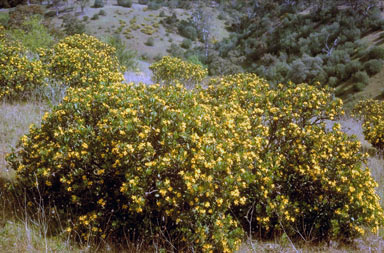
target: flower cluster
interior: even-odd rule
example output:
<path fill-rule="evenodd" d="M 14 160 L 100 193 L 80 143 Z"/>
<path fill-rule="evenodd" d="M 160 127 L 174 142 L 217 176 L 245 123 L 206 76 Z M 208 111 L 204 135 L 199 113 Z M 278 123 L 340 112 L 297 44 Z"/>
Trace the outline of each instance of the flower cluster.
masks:
<path fill-rule="evenodd" d="M 107 84 L 123 81 L 122 68 L 119 64 L 114 48 L 100 41 L 93 36 L 76 34 L 72 36 L 68 36 L 58 43 L 50 50 L 40 52 L 40 57 L 46 65 L 50 72 L 52 77 L 63 82 L 65 85 L 72 86 L 77 86 L 81 87 L 95 83 L 99 84 L 100 83 Z"/>
<path fill-rule="evenodd" d="M 21 96 L 31 92 L 38 87 L 45 85 L 45 79 L 48 75 L 41 61 L 27 56 L 25 49 L 19 44 L 14 42 L 10 42 L 4 39 L 2 28 L 0 26 L 0 99 L 5 98 L 20 98 Z"/>
<path fill-rule="evenodd" d="M 165 56 L 160 60 L 151 65 L 150 68 L 153 73 L 153 77 L 155 82 L 160 82 L 164 84 L 174 84 L 175 82 L 179 82 L 186 85 L 200 83 L 208 74 L 207 70 L 200 65 L 184 61 L 175 57 Z"/>
<path fill-rule="evenodd" d="M 380 151 L 384 150 L 384 102 L 376 100 L 368 99 L 370 100 L 365 100 L 361 101 L 355 105 L 353 111 L 356 117 L 363 120 L 363 132 L 366 140 L 370 142 L 372 146 L 380 150 Z"/>

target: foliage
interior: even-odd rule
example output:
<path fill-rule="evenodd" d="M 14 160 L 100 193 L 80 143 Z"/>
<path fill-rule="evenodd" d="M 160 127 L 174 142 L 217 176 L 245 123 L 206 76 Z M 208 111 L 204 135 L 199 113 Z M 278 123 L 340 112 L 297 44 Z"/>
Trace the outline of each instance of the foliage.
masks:
<path fill-rule="evenodd" d="M 189 39 L 184 39 L 181 44 L 180 46 L 185 49 L 187 49 L 191 48 L 192 44 L 192 41 Z"/>
<path fill-rule="evenodd" d="M 63 17 L 63 22 L 64 32 L 68 35 L 70 35 L 81 34 L 85 32 L 85 24 L 83 23 L 74 16 L 69 14 Z"/>
<path fill-rule="evenodd" d="M 364 69 L 366 70 L 369 75 L 374 75 L 378 73 L 382 70 L 383 66 L 383 64 L 382 60 L 375 59 L 371 59 L 373 60 L 370 60 L 365 63 L 364 64 Z"/>
<path fill-rule="evenodd" d="M 124 79 L 121 73 L 123 69 L 119 64 L 115 49 L 91 36 L 83 34 L 81 35 L 77 34 L 65 38 L 55 45 L 52 49 L 40 52 L 40 56 L 49 71 L 52 77 L 62 82 L 66 85 L 76 87 L 74 86 L 81 87 L 101 83 L 105 85 L 116 82 L 120 82 Z"/>
<path fill-rule="evenodd" d="M 32 52 L 36 52 L 40 48 L 47 48 L 53 45 L 54 41 L 53 36 L 49 32 L 47 28 L 42 24 L 42 20 L 41 16 L 34 16 L 29 19 L 23 22 L 20 28 L 10 30 L 10 36 L 15 40 L 20 42 L 24 47 Z"/>
<path fill-rule="evenodd" d="M 187 22 L 185 21 L 183 22 L 182 20 L 178 26 L 178 30 L 180 34 L 180 35 L 193 41 L 195 41 L 196 40 L 198 35 L 197 30 L 196 28 Z"/>
<path fill-rule="evenodd" d="M 252 74 L 240 74 L 211 80 L 209 87 L 188 90 L 179 85 L 161 87 L 129 84 L 89 85 L 84 88 L 70 88 L 62 104 L 44 116 L 41 127 L 32 127 L 19 143 L 19 148 L 8 157 L 9 166 L 16 170 L 18 185 L 27 189 L 28 193 L 56 206 L 60 215 L 70 214 L 67 232 L 86 241 L 92 238 L 117 238 L 125 233 L 153 240 L 165 246 L 167 240 L 179 251 L 194 250 L 201 252 L 227 252 L 236 250 L 240 245 L 243 233 L 233 215 L 239 218 L 244 231 L 258 232 L 263 238 L 285 233 L 289 237 L 301 236 L 309 240 L 351 239 L 383 224 L 383 213 L 374 190 L 376 186 L 367 169 L 362 168 L 366 158 L 360 151 L 360 142 L 342 132 L 338 123 L 330 129 L 325 126 L 325 120 L 333 120 L 342 113 L 342 100 L 334 99 L 329 90 L 303 84 L 271 87 L 263 80 Z"/>
<path fill-rule="evenodd" d="M 173 57 L 165 56 L 159 61 L 154 63 L 150 67 L 153 73 L 153 77 L 155 82 L 160 82 L 167 85 L 172 84 L 179 82 L 186 85 L 192 84 L 196 84 L 202 81 L 207 75 L 207 70 L 200 65 L 184 61 Z"/>
<path fill-rule="evenodd" d="M 1 13 L 0 14 L 0 25 L 4 27 L 6 27 L 8 25 L 9 19 L 9 13 L 5 12 Z"/>
<path fill-rule="evenodd" d="M 144 44 L 148 46 L 154 46 L 154 38 L 153 37 L 149 37 L 145 43 Z"/>
<path fill-rule="evenodd" d="M 365 139 L 370 142 L 373 146 L 381 151 L 384 150 L 384 102 L 376 100 L 369 99 L 367 100 L 362 100 L 356 104 L 353 110 L 355 116 L 363 121 L 363 131 Z"/>
<path fill-rule="evenodd" d="M 213 80 L 207 91 L 210 96 L 210 100 L 214 105 L 229 104 L 235 97 L 252 122 L 252 129 L 260 128 L 257 119 L 262 118 L 262 124 L 267 130 L 267 135 L 258 140 L 263 150 L 258 161 L 244 170 L 249 185 L 239 194 L 247 199 L 246 204 L 233 209 L 237 217 L 244 217 L 243 224 L 246 231 L 252 230 L 262 237 L 267 237 L 286 232 L 288 236 L 297 237 L 301 236 L 308 240 L 351 239 L 364 233 L 364 228 L 369 227 L 375 231 L 379 225 L 383 223 L 383 211 L 379 204 L 379 199 L 374 190 L 377 185 L 370 176 L 369 170 L 363 167 L 366 156 L 360 152 L 360 142 L 342 132 L 338 123 L 331 128 L 325 126 L 325 120 L 333 120 L 343 113 L 341 100 L 335 99 L 329 89 L 300 84 L 278 85 L 277 89 L 272 89 L 263 81 L 251 75 L 236 75 Z M 253 133 L 247 139 L 261 138 Z"/>
<path fill-rule="evenodd" d="M 91 18 L 91 20 L 98 20 L 99 18 L 99 14 L 95 13 Z"/>
<path fill-rule="evenodd" d="M 132 7 L 132 0 L 119 0 L 117 1 L 119 6 L 131 8 L 129 7 Z"/>
<path fill-rule="evenodd" d="M 45 8 L 43 6 L 39 5 L 18 5 L 13 10 L 9 12 L 9 21 L 8 23 L 9 27 L 14 28 L 18 28 L 22 27 L 23 23 L 31 18 L 31 17 L 36 15 L 43 16 Z"/>
<path fill-rule="evenodd" d="M 374 59 L 381 59 L 384 49 L 379 47 L 373 47 L 368 50 L 368 45 L 362 43 L 360 39 L 368 33 L 377 29 L 377 23 L 383 22 L 378 10 L 374 5 L 365 10 L 356 11 L 348 8 L 337 8 L 337 1 L 320 1 L 327 4 L 321 7 L 319 11 L 313 11 L 309 14 L 303 14 L 301 5 L 296 1 L 288 8 L 277 1 L 261 1 L 256 9 L 246 3 L 241 4 L 238 0 L 232 10 L 233 22 L 228 28 L 231 33 L 229 37 L 216 44 L 215 48 L 220 54 L 214 58 L 220 57 L 224 60 L 207 61 L 210 73 L 218 73 L 216 62 L 224 62 L 228 60 L 236 65 L 244 67 L 245 71 L 254 72 L 275 84 L 292 81 L 298 83 L 302 82 L 311 83 L 319 82 L 324 86 L 332 76 L 336 87 L 345 82 L 350 85 L 354 85 L 353 74 L 362 70 L 362 63 Z M 245 58 L 238 63 L 232 61 L 229 56 L 233 52 Z M 374 64 L 366 64 L 373 69 L 364 69 L 370 74 L 377 71 L 378 61 Z M 307 2 L 312 7 L 318 4 Z M 231 5 L 228 3 L 223 6 Z"/>
<path fill-rule="evenodd" d="M 227 211 L 231 204 L 238 200 L 240 191 L 243 187 L 240 169 L 249 166 L 257 155 L 253 154 L 234 163 L 247 149 L 241 145 L 250 131 L 259 132 L 263 130 L 251 129 L 248 118 L 239 114 L 239 106 L 235 103 L 230 107 L 224 105 L 213 108 L 199 104 L 198 100 L 205 98 L 204 90 L 195 94 L 179 85 L 166 87 L 126 84 L 115 84 L 108 86 L 90 86 L 79 89 L 70 89 L 62 104 L 54 109 L 52 113 L 45 115 L 41 127 L 32 127 L 29 133 L 22 138 L 19 151 L 9 157 L 12 168 L 16 169 L 19 184 L 57 206 L 61 214 L 71 210 L 72 215 L 67 231 L 79 234 L 85 240 L 93 237 L 122 236 L 123 231 L 148 239 L 157 240 L 170 240 L 178 250 L 194 249 L 200 252 L 208 252 L 213 249 L 222 252 L 232 251 L 239 248 L 243 233 L 237 222 Z M 248 140 L 248 144 L 256 154 L 259 147 L 255 140 Z"/>
<path fill-rule="evenodd" d="M 133 70 L 137 67 L 137 63 L 136 60 L 137 54 L 135 51 L 127 49 L 125 44 L 123 42 L 119 36 L 111 36 L 106 39 L 106 43 L 107 43 L 114 48 L 115 48 L 116 52 L 116 56 L 118 60 L 120 65 L 125 67 L 126 70 Z"/>
<path fill-rule="evenodd" d="M 104 7 L 104 3 L 103 0 L 95 0 L 94 3 L 93 7 L 96 8 L 100 8 Z"/>
<path fill-rule="evenodd" d="M 26 50 L 18 43 L 7 41 L 0 39 L 0 65 L 2 66 L 0 69 L 0 99 L 6 98 L 15 99 L 20 99 L 25 93 L 31 93 L 34 89 L 45 85 L 45 79 L 48 75 L 41 61 L 36 59 L 31 59 L 27 57 Z M 0 33 L 4 28 L 0 26 Z"/>

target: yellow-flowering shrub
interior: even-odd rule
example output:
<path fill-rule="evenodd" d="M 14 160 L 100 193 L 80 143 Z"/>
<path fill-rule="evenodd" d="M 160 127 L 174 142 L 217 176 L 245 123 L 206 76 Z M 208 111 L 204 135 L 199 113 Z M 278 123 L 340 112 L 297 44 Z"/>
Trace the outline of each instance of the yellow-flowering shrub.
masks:
<path fill-rule="evenodd" d="M 240 194 L 248 199 L 246 204 L 235 211 L 237 217 L 245 217 L 243 224 L 247 230 L 251 227 L 254 232 L 266 237 L 285 231 L 289 236 L 302 236 L 307 239 L 320 240 L 334 238 L 350 239 L 363 233 L 365 228 L 376 230 L 383 222 L 383 211 L 379 204 L 379 196 L 374 192 L 377 185 L 371 177 L 368 169 L 362 167 L 366 157 L 360 151 L 360 143 L 352 137 L 348 136 L 341 131 L 339 125 L 335 124 L 332 129 L 326 129 L 325 120 L 332 120 L 337 116 L 343 114 L 341 100 L 333 99 L 329 89 L 301 84 L 280 85 L 275 89 L 270 88 L 263 81 L 252 75 L 236 75 L 213 81 L 207 92 L 213 97 L 208 100 L 215 104 L 227 104 L 236 99 L 252 120 L 262 118 L 262 124 L 268 128 L 267 140 L 259 154 L 260 161 L 250 168 L 253 174 L 248 181 L 249 186 Z M 250 139 L 255 138 L 251 134 Z"/>
<path fill-rule="evenodd" d="M 48 75 L 41 61 L 37 59 L 29 59 L 24 49 L 17 43 L 0 39 L 0 99 L 5 98 L 21 98 L 22 96 L 32 92 L 33 90 L 46 84 L 45 81 Z"/>
<path fill-rule="evenodd" d="M 65 84 L 73 87 L 77 86 L 81 87 L 96 83 L 110 84 L 109 83 L 121 82 L 123 80 L 122 69 L 116 56 L 115 49 L 107 44 L 102 42 L 95 38 L 95 37 L 83 34 L 77 34 L 75 35 L 66 37 L 54 46 L 53 49 L 45 51 L 41 51 L 40 55 L 47 67 L 50 71 L 53 78 L 61 81 Z"/>
<path fill-rule="evenodd" d="M 233 203 L 239 205 L 247 200 L 239 194 L 247 187 L 243 177 L 249 174 L 246 170 L 256 161 L 263 140 L 259 138 L 248 138 L 252 133 L 266 133 L 264 128 L 253 129 L 245 110 L 239 107 L 236 101 L 223 105 L 209 106 L 198 102 L 207 99 L 205 90 L 189 91 L 180 85 L 163 87 L 155 86 L 138 86 L 123 84 L 106 86 L 69 89 L 63 103 L 44 117 L 41 127 L 32 127 L 29 134 L 22 138 L 19 151 L 9 157 L 10 166 L 16 170 L 19 184 L 38 196 L 43 196 L 45 203 L 49 202 L 56 205 L 63 213 L 74 213 L 67 231 L 74 231 L 84 238 L 91 236 L 118 236 L 125 232 L 146 238 L 170 240 L 180 250 L 194 249 L 199 252 L 208 252 L 214 250 L 221 252 L 231 252 L 239 247 L 243 234 L 242 229 L 228 211 Z"/>
<path fill-rule="evenodd" d="M 357 103 L 353 110 L 354 114 L 359 118 L 363 120 L 363 132 L 366 140 L 370 142 L 373 146 L 381 151 L 384 151 L 384 102 L 376 100 L 368 99 L 370 100 L 364 100 Z"/>
<path fill-rule="evenodd" d="M 202 81 L 207 75 L 208 71 L 200 65 L 184 61 L 175 57 L 165 56 L 160 60 L 151 65 L 150 68 L 153 73 L 153 81 L 168 84 L 174 84 L 175 82 L 179 82 L 187 85 L 192 84 L 196 84 Z"/>
<path fill-rule="evenodd" d="M 263 80 L 252 74 L 240 74 L 212 80 L 208 88 L 185 89 L 181 85 L 167 86 L 138 86 L 117 83 L 107 86 L 101 85 L 70 89 L 62 104 L 44 117 L 41 127 L 32 127 L 29 133 L 21 139 L 18 149 L 8 157 L 9 166 L 16 170 L 18 185 L 25 187 L 32 196 L 42 197 L 44 202 L 56 205 L 61 213 L 71 213 L 67 231 L 79 235 L 86 240 L 93 237 L 120 236 L 125 233 L 155 240 L 171 241 L 177 250 L 231 252 L 239 247 L 244 231 L 258 232 L 261 236 L 268 237 L 285 232 L 292 237 L 300 235 L 306 239 L 317 240 L 336 238 L 349 239 L 361 234 L 367 229 L 374 230 L 383 224 L 383 213 L 374 189 L 376 185 L 367 169 L 362 168 L 365 157 L 360 151 L 358 142 L 340 131 L 338 124 L 331 129 L 326 128 L 324 121 L 342 114 L 342 101 L 332 98 L 330 90 L 313 86 L 288 84 L 272 88 Z"/>

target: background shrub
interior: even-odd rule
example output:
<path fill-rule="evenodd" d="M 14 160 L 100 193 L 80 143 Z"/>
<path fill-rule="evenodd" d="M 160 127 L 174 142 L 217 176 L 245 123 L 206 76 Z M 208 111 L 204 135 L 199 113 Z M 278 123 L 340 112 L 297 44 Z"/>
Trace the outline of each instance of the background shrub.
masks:
<path fill-rule="evenodd" d="M 99 16 L 96 12 L 91 18 L 91 20 L 98 20 L 99 18 Z"/>
<path fill-rule="evenodd" d="M 102 83 L 106 85 L 115 82 L 120 82 L 123 80 L 123 76 L 121 72 L 125 69 L 120 65 L 116 56 L 116 52 L 114 48 L 102 42 L 91 36 L 83 34 L 81 35 L 78 34 L 67 37 L 60 41 L 51 49 L 45 52 L 41 52 L 40 56 L 51 73 L 52 77 L 68 86 L 76 86 L 81 87 L 89 85 Z"/>
<path fill-rule="evenodd" d="M 190 25 L 183 23 L 178 26 L 178 27 L 180 35 L 186 38 L 190 39 L 194 41 L 196 40 L 198 35 L 197 32 L 196 28 Z"/>
<path fill-rule="evenodd" d="M 94 3 L 93 7 L 96 8 L 100 8 L 104 7 L 104 3 L 103 0 L 95 0 Z"/>
<path fill-rule="evenodd" d="M 106 14 L 105 10 L 100 10 L 98 14 L 101 16 L 106 16 Z"/>
<path fill-rule="evenodd" d="M 156 62 L 149 67 L 153 73 L 153 77 L 155 82 L 160 82 L 167 85 L 174 84 L 179 82 L 187 86 L 191 84 L 196 84 L 202 81 L 206 77 L 208 72 L 201 65 L 190 63 L 174 57 L 164 56 L 160 61 Z"/>
<path fill-rule="evenodd" d="M 353 109 L 354 116 L 362 120 L 363 122 L 363 131 L 365 139 L 371 143 L 373 147 L 377 148 L 380 152 L 384 150 L 384 123 L 383 119 L 384 111 L 384 102 L 382 101 L 369 99 L 367 100 L 363 100 L 358 102 Z"/>
<path fill-rule="evenodd" d="M 119 0 L 117 1 L 119 6 L 131 8 L 129 7 L 132 7 L 132 0 Z"/>
<path fill-rule="evenodd" d="M 70 35 L 81 34 L 85 32 L 85 24 L 83 23 L 74 16 L 69 14 L 68 14 L 63 17 L 63 24 L 62 24 L 64 32 L 68 35 Z"/>
<path fill-rule="evenodd" d="M 42 20 L 41 16 L 34 16 L 29 19 L 23 22 L 21 28 L 15 28 L 10 30 L 9 34 L 11 38 L 19 42 L 27 49 L 35 53 L 38 49 L 43 48 L 48 48 L 52 46 L 54 42 L 54 38 L 49 32 L 47 28 L 42 24 Z"/>
<path fill-rule="evenodd" d="M 106 42 L 116 50 L 116 55 L 120 65 L 125 67 L 126 70 L 132 70 L 136 69 L 137 65 L 136 59 L 137 55 L 135 51 L 127 49 L 126 45 L 121 40 L 120 36 L 111 36 L 106 39 Z"/>
<path fill-rule="evenodd" d="M 383 66 L 383 64 L 382 60 L 375 59 L 371 59 L 373 60 L 370 60 L 365 63 L 364 64 L 364 68 L 366 71 L 370 76 L 374 75 L 378 73 L 382 70 Z"/>
<path fill-rule="evenodd" d="M 41 61 L 36 59 L 29 59 L 26 52 L 19 43 L 11 42 L 3 40 L 0 40 L 0 64 L 2 67 L 0 71 L 0 100 L 4 98 L 15 99 L 23 99 L 23 96 L 29 95 L 37 88 L 42 87 L 46 84 L 45 79 L 48 75 Z"/>
<path fill-rule="evenodd" d="M 184 39 L 181 44 L 180 46 L 185 49 L 187 49 L 191 48 L 192 44 L 192 41 L 189 39 Z"/>
<path fill-rule="evenodd" d="M 353 80 L 356 82 L 359 82 L 365 84 L 365 85 L 368 84 L 369 80 L 369 78 L 368 74 L 364 71 L 358 71 L 360 72 L 356 72 L 353 76 Z"/>
<path fill-rule="evenodd" d="M 144 44 L 148 46 L 154 46 L 154 38 L 153 37 L 149 37 L 145 43 Z"/>
<path fill-rule="evenodd" d="M 369 59 L 384 59 L 384 48 L 376 46 L 373 47 L 369 50 L 368 55 Z"/>

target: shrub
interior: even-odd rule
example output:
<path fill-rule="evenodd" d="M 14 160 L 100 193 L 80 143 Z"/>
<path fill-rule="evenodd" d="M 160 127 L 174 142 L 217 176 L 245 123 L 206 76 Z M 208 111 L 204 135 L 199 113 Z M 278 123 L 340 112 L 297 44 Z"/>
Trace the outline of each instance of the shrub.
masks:
<path fill-rule="evenodd" d="M 356 117 L 363 120 L 363 131 L 365 139 L 372 144 L 372 146 L 382 151 L 384 150 L 384 116 L 383 118 L 384 112 L 384 102 L 376 100 L 368 99 L 370 100 L 364 100 L 357 103 L 354 108 L 353 111 Z"/>
<path fill-rule="evenodd" d="M 115 49 L 91 36 L 83 34 L 81 35 L 76 34 L 65 38 L 55 45 L 52 49 L 45 52 L 41 52 L 40 58 L 41 57 L 54 78 L 63 82 L 68 86 L 81 87 L 98 83 L 108 84 L 116 82 L 120 82 L 124 79 L 121 73 L 123 69 L 119 64 Z"/>
<path fill-rule="evenodd" d="M 230 108 L 224 105 L 213 108 L 199 104 L 201 95 L 177 86 L 166 87 L 126 84 L 117 84 L 109 86 L 92 87 L 68 90 L 68 95 L 60 106 L 56 107 L 52 113 L 45 115 L 41 127 L 32 127 L 29 134 L 23 137 L 20 143 L 21 150 L 9 157 L 10 165 L 17 170 L 18 183 L 27 189 L 31 195 L 37 194 L 57 207 L 59 215 L 72 210 L 67 229 L 73 236 L 80 235 L 83 240 L 108 237 L 117 239 L 125 233 L 161 243 L 162 237 L 164 247 L 168 246 L 164 240 L 171 241 L 178 252 L 193 249 L 199 252 L 207 252 L 214 250 L 221 252 L 231 252 L 239 248 L 243 233 L 237 222 L 228 212 L 230 205 L 239 199 L 239 190 L 243 187 L 240 169 L 251 164 L 252 156 L 245 157 L 235 163 L 236 157 L 241 158 L 244 150 L 240 143 L 251 130 L 247 117 L 238 116 L 237 104 Z M 258 149 L 256 142 L 251 140 L 249 144 L 255 153 Z M 234 123 L 239 126 L 233 128 Z"/>
<path fill-rule="evenodd" d="M 186 38 L 190 39 L 194 41 L 197 39 L 197 32 L 196 28 L 190 25 L 182 24 L 178 26 L 179 31 L 180 35 Z"/>
<path fill-rule="evenodd" d="M 358 71 L 360 72 L 356 72 L 353 76 L 353 81 L 358 82 L 365 83 L 363 84 L 368 84 L 369 80 L 369 78 L 368 74 L 364 71 Z"/>
<path fill-rule="evenodd" d="M 69 14 L 63 17 L 63 25 L 64 29 L 63 29 L 66 34 L 69 35 L 81 34 L 85 32 L 85 25 L 74 16 Z"/>
<path fill-rule="evenodd" d="M 128 8 L 132 7 L 132 0 L 118 0 L 118 5 L 124 7 L 128 7 Z"/>
<path fill-rule="evenodd" d="M 99 19 L 99 15 L 95 13 L 91 18 L 91 20 L 98 20 Z"/>
<path fill-rule="evenodd" d="M 9 27 L 16 28 L 21 28 L 24 22 L 31 18 L 31 17 L 36 15 L 40 16 L 44 16 L 45 9 L 43 6 L 39 5 L 18 5 L 18 6 L 9 12 L 9 21 L 8 23 Z"/>
<path fill-rule="evenodd" d="M 6 98 L 13 99 L 21 99 L 23 95 L 28 95 L 37 88 L 45 85 L 45 79 L 48 75 L 41 61 L 37 60 L 32 60 L 28 58 L 26 52 L 19 43 L 1 41 L 0 46 L 0 65 L 2 66 L 0 70 L 0 99 Z"/>
<path fill-rule="evenodd" d="M 167 52 L 171 54 L 171 56 L 178 58 L 183 58 L 184 54 L 184 50 L 178 45 L 174 43 L 171 43 L 170 47 L 167 50 Z"/>
<path fill-rule="evenodd" d="M 5 12 L 1 13 L 0 14 L 0 25 L 6 27 L 8 25 L 9 19 L 9 14 Z"/>
<path fill-rule="evenodd" d="M 161 3 L 153 2 L 149 2 L 148 5 L 148 9 L 151 10 L 157 10 L 161 8 L 162 6 L 162 4 Z"/>
<path fill-rule="evenodd" d="M 101 16 L 106 16 L 106 12 L 104 10 L 100 10 L 98 14 Z"/>
<path fill-rule="evenodd" d="M 207 70 L 200 65 L 195 64 L 188 62 L 183 61 L 177 58 L 166 56 L 159 61 L 154 63 L 150 67 L 153 73 L 153 77 L 155 82 L 160 82 L 167 85 L 174 84 L 178 82 L 182 83 L 186 85 L 200 83 L 207 75 Z"/>
<path fill-rule="evenodd" d="M 96 8 L 100 8 L 104 7 L 104 3 L 103 0 L 95 0 L 94 3 L 93 7 Z"/>
<path fill-rule="evenodd" d="M 148 0 L 139 0 L 138 3 L 144 5 L 148 4 Z"/>
<path fill-rule="evenodd" d="M 384 59 L 384 48 L 376 46 L 375 46 L 371 48 L 368 53 L 368 58 L 371 59 Z"/>
<path fill-rule="evenodd" d="M 383 66 L 383 64 L 382 60 L 375 59 L 371 59 L 373 60 L 370 60 L 365 63 L 364 64 L 364 68 L 366 71 L 370 76 L 374 75 L 378 73 L 382 70 Z"/>
<path fill-rule="evenodd" d="M 342 132 L 339 124 L 335 124 L 332 129 L 326 127 L 325 120 L 333 120 L 339 115 L 343 115 L 341 99 L 334 99 L 331 90 L 303 84 L 297 85 L 292 84 L 278 85 L 276 89 L 271 89 L 261 81 L 249 75 L 236 75 L 213 80 L 207 90 L 209 101 L 215 105 L 230 104 L 234 97 L 250 117 L 252 129 L 256 129 L 258 122 L 252 126 L 252 119 L 263 118 L 263 124 L 267 132 L 268 142 L 260 145 L 264 147 L 261 160 L 244 171 L 253 175 L 243 175 L 249 179 L 248 186 L 238 195 L 246 197 L 246 205 L 235 206 L 232 210 L 236 217 L 244 217 L 242 223 L 246 231 L 251 230 L 263 237 L 286 233 L 288 236 L 297 237 L 301 236 L 307 239 L 323 240 L 336 239 L 351 239 L 364 233 L 365 227 L 370 227 L 373 231 L 377 231 L 377 226 L 383 223 L 383 211 L 379 203 L 379 198 L 373 191 L 377 185 L 371 177 L 368 169 L 364 167 L 365 155 L 360 152 L 360 143 L 354 138 Z M 369 198 L 364 194 L 370 191 Z M 251 134 L 250 139 L 258 137 Z M 262 137 L 261 143 L 266 140 Z"/>
<path fill-rule="evenodd" d="M 87 22 L 89 18 L 88 16 L 83 16 L 83 22 Z"/>
<path fill-rule="evenodd" d="M 154 46 L 154 38 L 153 37 L 149 37 L 145 43 L 144 44 L 148 46 Z"/>
<path fill-rule="evenodd" d="M 52 46 L 54 42 L 54 38 L 49 32 L 47 28 L 42 24 L 43 20 L 40 16 L 35 16 L 23 22 L 22 27 L 24 29 L 18 29 L 18 28 L 10 30 L 10 35 L 13 39 L 18 41 L 27 49 L 35 53 L 39 48 L 47 48 Z"/>
<path fill-rule="evenodd" d="M 181 44 L 180 46 L 185 49 L 187 49 L 191 48 L 192 44 L 192 41 L 189 39 L 184 39 Z"/>
<path fill-rule="evenodd" d="M 354 84 L 353 87 L 354 91 L 357 92 L 363 91 L 367 84 L 366 83 L 358 82 Z"/>
<path fill-rule="evenodd" d="M 164 11 L 165 10 L 161 10 L 159 14 L 159 17 L 163 18 L 167 16 L 166 15 Z"/>
<path fill-rule="evenodd" d="M 125 44 L 124 44 L 119 36 L 109 36 L 106 41 L 110 46 L 114 47 L 116 51 L 116 55 L 120 65 L 125 67 L 126 70 L 134 70 L 137 66 L 136 58 L 137 54 L 135 51 L 127 49 Z"/>
<path fill-rule="evenodd" d="M 342 101 L 334 98 L 330 90 L 304 84 L 296 85 L 290 83 L 272 88 L 263 80 L 250 73 L 212 79 L 207 88 L 198 87 L 194 90 L 188 90 L 179 85 L 165 87 L 127 84 L 89 85 L 85 88 L 70 88 L 64 102 L 44 117 L 40 127 L 34 127 L 20 140 L 19 148 L 6 158 L 11 168 L 17 171 L 17 185 L 26 189 L 29 197 L 34 196 L 56 206 L 59 214 L 69 214 L 67 231 L 86 240 L 95 236 L 117 238 L 126 232 L 148 239 L 170 241 L 177 251 L 194 250 L 198 252 L 231 252 L 239 247 L 243 234 L 232 214 L 240 218 L 245 231 L 257 232 L 266 237 L 284 233 L 288 236 L 301 236 L 308 240 L 351 239 L 362 234 L 367 229 L 374 231 L 383 224 L 383 212 L 374 189 L 377 185 L 370 176 L 368 169 L 362 169 L 366 157 L 360 151 L 360 142 L 342 132 L 336 123 L 331 130 L 324 123 L 342 114 Z"/>

